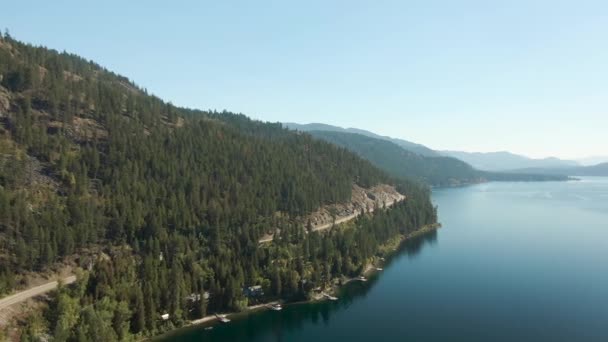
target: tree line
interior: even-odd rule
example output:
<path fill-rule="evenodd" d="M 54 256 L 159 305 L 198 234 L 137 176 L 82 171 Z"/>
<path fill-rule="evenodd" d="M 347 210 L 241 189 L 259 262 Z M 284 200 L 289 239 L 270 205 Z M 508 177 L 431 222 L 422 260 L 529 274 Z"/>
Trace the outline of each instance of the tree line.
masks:
<path fill-rule="evenodd" d="M 397 234 L 411 231 L 436 220 L 428 189 L 414 182 L 393 179 L 353 153 L 307 135 L 289 132 L 280 125 L 252 120 L 243 115 L 225 112 L 191 110 L 174 106 L 146 92 L 127 79 L 75 55 L 24 44 L 5 34 L 0 40 L 0 82 L 10 103 L 0 122 L 0 293 L 7 293 L 16 286 L 24 270 L 40 271 L 88 246 L 103 246 L 105 253 L 96 259 L 91 270 L 80 275 L 76 287 L 61 289 L 43 316 L 33 316 L 23 334 L 25 341 L 45 331 L 53 335 L 56 341 L 129 340 L 135 336 L 154 334 L 210 312 L 241 309 L 249 303 L 242 287 L 262 284 L 268 297 L 303 298 L 314 288 L 340 274 L 357 274 L 381 244 Z M 350 200 L 352 184 L 368 187 L 380 183 L 396 184 L 409 199 L 389 210 L 379 210 L 372 216 L 362 216 L 348 229 L 335 229 L 326 234 L 308 233 L 299 218 L 323 205 Z M 271 245 L 259 246 L 259 237 L 278 228 L 282 232 Z M 164 313 L 171 315 L 167 323 L 158 318 Z"/>

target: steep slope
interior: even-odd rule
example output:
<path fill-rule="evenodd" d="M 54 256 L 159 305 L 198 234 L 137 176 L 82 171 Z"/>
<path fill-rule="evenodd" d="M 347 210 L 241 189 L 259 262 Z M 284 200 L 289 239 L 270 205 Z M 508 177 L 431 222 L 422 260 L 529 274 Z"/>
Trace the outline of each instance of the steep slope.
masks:
<path fill-rule="evenodd" d="M 448 157 L 428 157 L 417 154 L 403 148 L 391 142 L 364 136 L 359 134 L 329 131 L 308 131 L 313 136 L 346 148 L 358 154 L 395 177 L 414 178 L 434 186 L 451 186 L 481 182 L 490 180 L 503 181 L 559 180 L 565 179 L 566 177 L 536 173 L 532 174 L 515 174 L 480 171 L 475 169 L 466 163 L 457 159 Z"/>
<path fill-rule="evenodd" d="M 0 294 L 9 292 L 21 283 L 24 272 L 42 271 L 72 255 L 88 270 L 79 276 L 74 289 L 65 288 L 52 300 L 48 322 L 33 322 L 24 331 L 25 339 L 42 326 L 59 340 L 126 340 L 134 334 L 152 335 L 183 324 L 186 320 L 205 315 L 207 311 L 239 310 L 249 304 L 242 287 L 261 284 L 268 298 L 305 298 L 313 287 L 324 286 L 342 274 L 357 275 L 385 241 L 437 221 L 427 188 L 408 181 L 396 181 L 353 153 L 306 135 L 285 130 L 280 124 L 262 123 L 237 114 L 198 111 L 175 107 L 149 94 L 125 78 L 77 56 L 25 44 L 7 36 L 0 39 Z M 301 218 L 327 205 L 350 202 L 354 185 L 367 188 L 380 184 L 391 184 L 409 200 L 358 218 L 351 229 L 307 233 Z M 270 230 L 282 232 L 271 245 L 260 247 L 258 240 Z M 85 247 L 100 250 L 94 258 L 77 258 Z M 167 313 L 171 322 L 158 319 Z"/>
<path fill-rule="evenodd" d="M 313 136 L 349 149 L 396 177 L 411 177 L 433 185 L 451 185 L 473 183 L 482 180 L 472 167 L 463 162 L 453 158 L 443 157 L 427 157 L 414 153 L 388 141 L 373 138 L 353 133 L 345 133 L 326 131 L 310 131 L 309 133 Z"/>
<path fill-rule="evenodd" d="M 459 159 L 467 163 L 480 170 L 497 171 L 503 171 L 528 168 L 557 168 L 578 166 L 577 161 L 564 160 L 552 157 L 540 159 L 535 159 L 507 152 L 491 152 L 487 153 L 475 152 L 449 151 L 440 151 L 443 155 Z"/>
<path fill-rule="evenodd" d="M 291 129 L 305 132 L 314 131 L 326 131 L 350 133 L 354 133 L 391 142 L 409 151 L 423 156 L 438 157 L 442 155 L 423 145 L 411 142 L 406 140 L 394 138 L 386 136 L 382 136 L 366 130 L 355 128 L 343 128 L 335 126 L 318 123 L 305 124 L 289 123 L 284 123 L 285 126 Z"/>

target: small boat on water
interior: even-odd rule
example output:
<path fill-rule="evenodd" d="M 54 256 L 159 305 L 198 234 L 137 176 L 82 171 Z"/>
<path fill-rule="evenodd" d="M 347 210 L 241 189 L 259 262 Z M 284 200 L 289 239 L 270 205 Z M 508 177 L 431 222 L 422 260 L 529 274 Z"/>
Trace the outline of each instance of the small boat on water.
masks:
<path fill-rule="evenodd" d="M 282 310 L 282 308 L 281 304 L 275 303 L 277 304 L 269 304 L 267 307 L 272 310 L 277 311 L 278 311 Z"/>
<path fill-rule="evenodd" d="M 227 318 L 225 314 L 215 314 L 216 318 L 222 323 L 226 323 L 230 322 L 230 319 Z"/>
<path fill-rule="evenodd" d="M 376 270 L 379 271 L 383 271 L 383 268 L 381 268 L 377 267 Z"/>
<path fill-rule="evenodd" d="M 365 282 L 368 280 L 363 276 L 359 276 L 357 279 L 360 281 Z"/>
<path fill-rule="evenodd" d="M 213 327 L 211 326 L 209 327 L 208 327 L 205 328 L 203 329 L 208 331 L 213 329 Z"/>

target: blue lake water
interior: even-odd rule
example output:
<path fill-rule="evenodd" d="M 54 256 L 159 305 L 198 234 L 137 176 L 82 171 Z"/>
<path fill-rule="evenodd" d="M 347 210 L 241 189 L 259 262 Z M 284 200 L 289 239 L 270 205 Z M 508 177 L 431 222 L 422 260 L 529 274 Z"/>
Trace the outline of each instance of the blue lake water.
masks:
<path fill-rule="evenodd" d="M 339 301 L 292 305 L 279 312 L 270 311 L 243 315 L 227 325 L 216 325 L 211 331 L 198 327 L 182 329 L 161 339 L 168 341 L 406 341 L 608 341 L 608 178 L 585 178 L 580 181 L 533 183 L 488 183 L 462 188 L 434 190 L 433 196 L 443 228 L 407 242 L 396 256 L 387 263 L 384 270 L 365 283 L 354 284 L 343 289 Z"/>

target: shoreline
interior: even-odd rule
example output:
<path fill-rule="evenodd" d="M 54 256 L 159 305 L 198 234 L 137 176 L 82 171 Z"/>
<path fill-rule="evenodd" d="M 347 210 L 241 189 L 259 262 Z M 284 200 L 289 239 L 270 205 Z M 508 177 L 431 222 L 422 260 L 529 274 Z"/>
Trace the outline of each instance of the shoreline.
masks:
<path fill-rule="evenodd" d="M 515 183 L 550 182 L 562 182 L 581 181 L 581 177 L 606 177 L 604 176 L 578 176 L 556 175 L 548 175 L 551 176 L 563 176 L 566 178 L 552 179 L 537 179 L 539 180 L 532 179 L 528 180 L 522 179 L 502 180 L 492 179 L 487 179 L 476 181 L 465 182 L 452 184 L 436 185 L 429 185 L 430 190 L 441 189 L 464 188 L 466 187 L 490 183 Z"/>
<path fill-rule="evenodd" d="M 325 295 L 335 296 L 340 289 L 352 282 L 361 281 L 358 277 L 349 277 L 341 276 L 333 279 L 339 279 L 339 283 L 321 290 L 321 294 L 313 295 L 310 299 L 286 303 L 280 300 L 276 300 L 249 306 L 242 311 L 238 312 L 217 313 L 219 315 L 224 315 L 228 318 L 235 316 L 262 311 L 270 310 L 269 306 L 275 304 L 280 304 L 286 306 L 324 301 L 330 300 Z M 393 256 L 406 241 L 442 227 L 441 223 L 435 223 L 423 226 L 419 229 L 409 234 L 405 235 L 401 234 L 390 240 L 379 248 L 381 256 L 380 258 L 374 257 L 374 261 L 367 264 L 361 275 L 362 276 L 370 276 L 380 271 L 378 268 L 386 263 L 385 258 Z M 181 327 L 166 332 L 160 335 L 154 337 L 150 337 L 150 340 L 164 335 L 168 335 L 180 329 L 193 327 L 199 325 L 203 325 L 207 323 L 217 322 L 216 313 L 190 321 Z"/>

